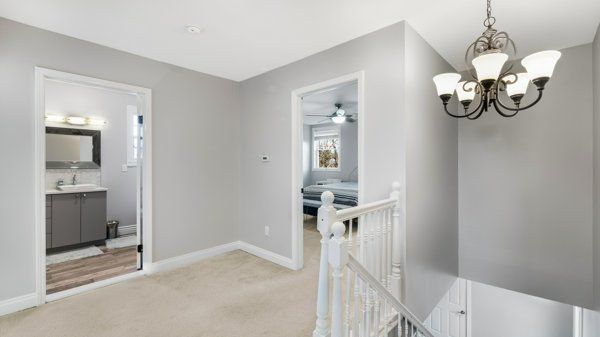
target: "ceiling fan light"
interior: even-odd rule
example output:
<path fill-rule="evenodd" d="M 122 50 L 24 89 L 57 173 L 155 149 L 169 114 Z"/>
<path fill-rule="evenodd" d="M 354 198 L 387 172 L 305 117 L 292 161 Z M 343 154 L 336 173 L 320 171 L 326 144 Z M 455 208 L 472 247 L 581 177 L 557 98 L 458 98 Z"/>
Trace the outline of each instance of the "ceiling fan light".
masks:
<path fill-rule="evenodd" d="M 475 68 L 477 75 L 478 80 L 484 85 L 484 81 L 496 81 L 498 78 L 505 63 L 508 59 L 508 55 L 503 53 L 492 53 L 490 54 L 485 54 L 477 57 L 472 60 L 472 63 Z"/>
<path fill-rule="evenodd" d="M 552 77 L 555 66 L 562 54 L 558 51 L 552 50 L 537 52 L 526 57 L 520 62 L 526 69 L 529 74 L 531 79 L 534 80 L 542 78 L 548 78 Z"/>
<path fill-rule="evenodd" d="M 336 112 L 337 115 L 340 116 L 344 116 L 346 112 L 343 109 L 339 108 Z"/>
<path fill-rule="evenodd" d="M 467 101 L 471 101 L 473 100 L 475 96 L 475 92 L 476 84 L 473 82 L 462 81 L 457 84 L 456 89 L 457 95 L 460 102 Z"/>
<path fill-rule="evenodd" d="M 346 121 L 346 117 L 342 116 L 333 116 L 335 117 L 331 117 L 331 119 L 334 123 L 339 124 L 344 123 Z"/>
<path fill-rule="evenodd" d="M 454 73 L 443 73 L 433 77 L 433 80 L 436 86 L 438 96 L 442 97 L 447 95 L 452 96 L 455 90 L 457 84 L 461 77 L 460 74 Z"/>
<path fill-rule="evenodd" d="M 515 83 L 509 84 L 506 85 L 506 91 L 509 97 L 512 97 L 518 95 L 523 95 L 526 93 L 530 80 L 529 74 L 527 73 L 518 73 L 517 75 L 517 79 Z"/>

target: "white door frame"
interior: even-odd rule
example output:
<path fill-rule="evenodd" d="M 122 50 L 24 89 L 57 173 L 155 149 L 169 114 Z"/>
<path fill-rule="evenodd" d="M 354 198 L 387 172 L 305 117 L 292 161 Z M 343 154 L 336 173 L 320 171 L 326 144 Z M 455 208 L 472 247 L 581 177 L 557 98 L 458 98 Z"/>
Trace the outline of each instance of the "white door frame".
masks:
<path fill-rule="evenodd" d="M 364 101 L 364 70 L 352 73 L 291 91 L 292 115 L 291 131 L 292 139 L 292 209 L 292 258 L 294 269 L 298 270 L 303 268 L 303 222 L 302 199 L 300 191 L 303 183 L 302 174 L 302 142 L 303 134 L 301 130 L 303 126 L 303 117 L 301 105 L 302 98 L 308 94 L 340 85 L 348 82 L 352 82 L 356 81 L 358 85 L 358 114 L 359 118 L 358 131 L 358 203 L 362 204 L 364 166 L 363 160 L 365 120 Z"/>
<path fill-rule="evenodd" d="M 35 160 L 34 170 L 35 184 L 35 228 L 36 288 L 37 306 L 41 305 L 49 301 L 55 300 L 145 274 L 151 266 L 152 260 L 152 174 L 152 128 L 151 89 L 79 75 L 54 70 L 35 66 L 35 146 L 34 150 Z M 144 116 L 143 179 L 143 239 L 143 270 L 94 283 L 89 284 L 62 292 L 46 296 L 46 277 L 45 204 L 46 197 L 45 190 L 45 85 L 47 80 L 51 80 L 135 94 L 138 96 L 138 112 Z"/>

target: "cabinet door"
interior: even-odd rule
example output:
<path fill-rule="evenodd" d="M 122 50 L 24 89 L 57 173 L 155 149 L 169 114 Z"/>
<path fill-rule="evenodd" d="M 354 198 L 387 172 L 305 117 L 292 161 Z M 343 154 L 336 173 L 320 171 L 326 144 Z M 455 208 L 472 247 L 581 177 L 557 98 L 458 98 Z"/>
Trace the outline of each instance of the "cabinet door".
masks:
<path fill-rule="evenodd" d="M 52 227 L 51 240 L 53 248 L 63 246 L 79 243 L 81 238 L 80 233 L 80 195 L 76 193 L 74 194 L 57 194 L 52 196 Z"/>
<path fill-rule="evenodd" d="M 82 193 L 81 218 L 81 241 L 84 242 L 103 240 L 106 238 L 106 192 L 94 192 L 90 193 Z"/>

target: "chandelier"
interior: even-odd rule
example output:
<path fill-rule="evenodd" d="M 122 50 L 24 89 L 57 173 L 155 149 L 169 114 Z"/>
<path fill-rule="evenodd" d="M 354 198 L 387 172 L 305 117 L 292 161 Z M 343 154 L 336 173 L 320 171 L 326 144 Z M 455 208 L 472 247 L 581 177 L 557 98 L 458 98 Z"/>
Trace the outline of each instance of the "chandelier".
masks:
<path fill-rule="evenodd" d="M 479 118 L 483 113 L 492 107 L 503 117 L 512 117 L 522 110 L 528 109 L 536 104 L 541 100 L 543 91 L 553 72 L 555 66 L 561 55 L 560 51 L 551 50 L 534 53 L 522 59 L 521 63 L 527 72 L 517 73 L 512 72 L 514 64 L 507 59 L 516 56 L 516 48 L 513 41 L 505 31 L 498 32 L 493 26 L 496 20 L 491 13 L 491 0 L 487 0 L 487 17 L 483 22 L 486 29 L 481 36 L 468 46 L 465 56 L 465 60 L 471 79 L 461 81 L 461 75 L 456 73 L 446 73 L 437 75 L 433 78 L 438 94 L 442 101 L 446 114 L 456 118 L 466 118 L 472 120 Z M 448 111 L 447 106 L 455 91 L 464 110 L 464 114 L 454 114 Z M 538 92 L 537 98 L 526 106 L 521 103 L 530 82 L 534 84 Z M 509 103 L 502 102 L 501 96 L 507 96 L 513 102 Z M 475 100 L 478 95 L 478 101 L 476 105 L 472 104 Z M 473 110 L 468 109 L 473 105 Z M 474 70 L 470 67 L 470 63 L 474 68 Z M 506 95 L 500 95 L 505 91 Z"/>

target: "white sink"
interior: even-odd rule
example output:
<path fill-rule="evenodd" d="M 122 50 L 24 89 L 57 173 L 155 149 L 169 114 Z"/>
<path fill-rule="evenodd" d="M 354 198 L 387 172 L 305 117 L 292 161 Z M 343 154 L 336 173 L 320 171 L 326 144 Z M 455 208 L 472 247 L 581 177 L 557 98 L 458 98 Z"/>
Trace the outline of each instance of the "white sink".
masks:
<path fill-rule="evenodd" d="M 74 185 L 65 185 L 57 186 L 57 189 L 63 191 L 70 191 L 74 192 L 84 190 L 88 190 L 96 188 L 97 186 L 93 184 L 78 184 Z"/>

